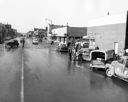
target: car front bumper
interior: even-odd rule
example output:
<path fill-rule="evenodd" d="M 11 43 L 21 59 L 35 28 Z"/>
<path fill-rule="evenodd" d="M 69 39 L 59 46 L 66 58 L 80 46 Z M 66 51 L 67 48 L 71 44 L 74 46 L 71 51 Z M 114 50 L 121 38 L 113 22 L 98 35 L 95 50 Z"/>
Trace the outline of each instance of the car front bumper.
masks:
<path fill-rule="evenodd" d="M 104 65 L 102 65 L 90 64 L 90 67 L 98 68 L 105 69 L 107 67 Z"/>

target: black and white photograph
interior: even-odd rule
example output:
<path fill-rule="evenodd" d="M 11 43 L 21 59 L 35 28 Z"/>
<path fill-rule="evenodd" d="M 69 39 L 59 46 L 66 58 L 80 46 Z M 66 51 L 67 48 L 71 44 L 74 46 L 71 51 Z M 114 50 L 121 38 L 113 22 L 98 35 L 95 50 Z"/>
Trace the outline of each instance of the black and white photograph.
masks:
<path fill-rule="evenodd" d="M 128 0 L 0 0 L 0 102 L 128 102 Z"/>

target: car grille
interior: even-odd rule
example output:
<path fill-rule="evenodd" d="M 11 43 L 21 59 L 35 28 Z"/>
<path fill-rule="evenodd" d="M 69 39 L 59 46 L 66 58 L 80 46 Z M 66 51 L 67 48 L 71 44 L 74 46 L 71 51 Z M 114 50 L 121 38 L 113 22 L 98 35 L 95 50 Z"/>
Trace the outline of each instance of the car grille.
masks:
<path fill-rule="evenodd" d="M 99 65 L 103 65 L 105 64 L 101 61 L 100 61 L 94 60 L 96 61 L 92 61 L 92 64 Z"/>

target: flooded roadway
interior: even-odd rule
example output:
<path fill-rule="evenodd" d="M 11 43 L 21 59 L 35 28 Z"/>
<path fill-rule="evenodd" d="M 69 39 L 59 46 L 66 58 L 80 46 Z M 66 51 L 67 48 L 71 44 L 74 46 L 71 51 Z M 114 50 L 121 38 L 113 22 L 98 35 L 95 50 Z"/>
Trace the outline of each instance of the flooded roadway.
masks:
<path fill-rule="evenodd" d="M 128 83 L 122 81 L 118 79 L 114 78 L 111 79 L 106 77 L 104 71 L 97 70 L 92 72 L 89 68 L 89 62 L 74 62 L 70 61 L 67 54 L 65 53 L 59 53 L 55 51 L 55 47 L 44 47 L 45 45 L 44 44 L 40 45 L 32 45 L 30 40 L 28 40 L 26 46 L 23 50 L 21 47 L 15 50 L 8 51 L 3 54 L 2 55 L 0 59 L 0 102 L 21 102 L 21 98 L 20 94 L 21 90 L 21 65 L 22 60 L 21 59 L 22 54 L 22 50 L 23 52 L 24 61 L 23 59 L 24 75 L 24 102 L 128 102 Z"/>
<path fill-rule="evenodd" d="M 2 48 L 0 48 L 0 102 L 20 102 L 20 98 L 21 84 L 21 49 L 14 49 L 10 51 L 6 51 Z"/>

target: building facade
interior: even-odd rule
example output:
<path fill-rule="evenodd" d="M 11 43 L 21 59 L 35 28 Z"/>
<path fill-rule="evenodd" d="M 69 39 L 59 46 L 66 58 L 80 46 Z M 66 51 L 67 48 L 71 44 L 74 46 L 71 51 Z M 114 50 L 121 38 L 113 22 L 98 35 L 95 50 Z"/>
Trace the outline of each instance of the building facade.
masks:
<path fill-rule="evenodd" d="M 66 42 L 67 40 L 76 39 L 81 39 L 82 37 L 87 35 L 87 28 L 85 27 L 74 27 L 67 26 L 63 27 L 55 29 L 52 30 L 52 34 L 56 36 L 57 40 L 57 41 L 62 42 Z"/>
<path fill-rule="evenodd" d="M 17 30 L 12 28 L 13 27 L 9 24 L 4 24 L 0 23 L 0 43 L 3 43 L 5 41 L 3 40 L 14 38 L 16 35 L 17 37 Z"/>
<path fill-rule="evenodd" d="M 39 38 L 40 39 L 41 39 L 47 36 L 47 30 L 45 29 L 38 28 L 34 28 L 33 36 L 35 36 Z"/>
<path fill-rule="evenodd" d="M 104 50 L 105 49 L 114 49 L 114 43 L 117 42 L 119 46 L 118 47 L 119 51 L 121 51 L 125 48 L 125 44 L 126 40 L 125 41 L 126 35 L 126 30 L 127 18 L 127 14 L 126 12 L 124 13 L 113 15 L 108 15 L 100 18 L 94 19 L 89 21 L 87 27 L 87 32 L 88 36 L 92 36 L 94 37 L 96 42 L 95 42 L 98 47 L 99 45 L 99 48 Z"/>

